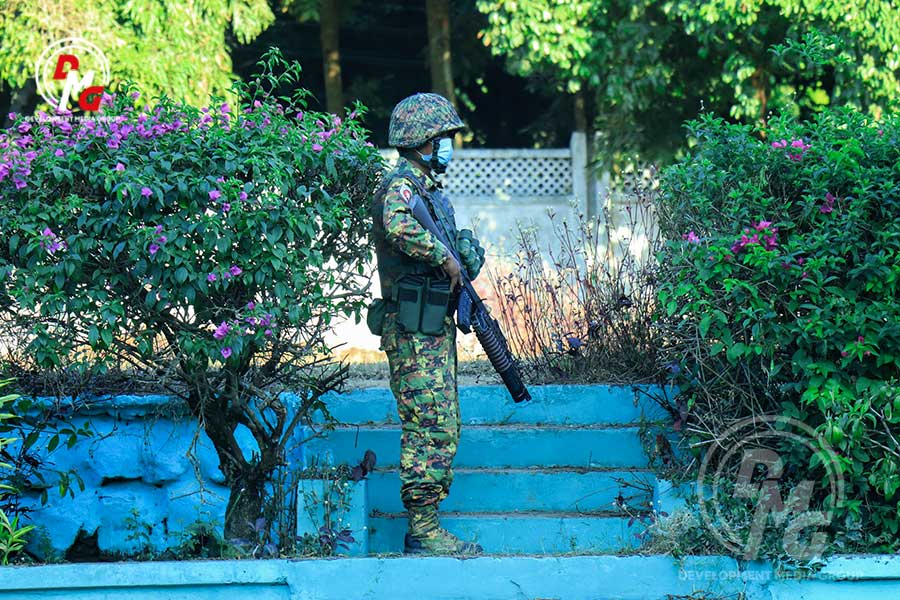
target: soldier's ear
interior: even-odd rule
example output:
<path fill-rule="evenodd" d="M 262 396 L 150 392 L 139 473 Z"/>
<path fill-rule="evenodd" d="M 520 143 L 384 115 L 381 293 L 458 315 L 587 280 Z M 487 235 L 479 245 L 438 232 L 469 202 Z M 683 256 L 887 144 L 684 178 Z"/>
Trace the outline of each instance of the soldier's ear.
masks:
<path fill-rule="evenodd" d="M 429 140 L 416 149 L 420 154 L 425 155 L 431 154 L 434 150 L 432 140 Z"/>

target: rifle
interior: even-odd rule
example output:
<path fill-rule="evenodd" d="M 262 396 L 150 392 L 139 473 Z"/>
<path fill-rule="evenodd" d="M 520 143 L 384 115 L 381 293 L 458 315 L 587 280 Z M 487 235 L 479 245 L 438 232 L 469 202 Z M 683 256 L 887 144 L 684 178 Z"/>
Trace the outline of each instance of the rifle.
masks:
<path fill-rule="evenodd" d="M 514 358 L 496 320 L 490 316 L 487 308 L 473 287 L 460 257 L 455 248 L 455 244 L 451 243 L 444 230 L 435 223 L 425 202 L 419 195 L 414 195 L 409 202 L 412 214 L 422 226 L 436 236 L 449 250 L 460 266 L 461 274 L 461 288 L 457 308 L 457 326 L 465 335 L 473 331 L 485 351 L 492 365 L 501 378 L 516 403 L 531 399 L 531 395 L 523 383 Z"/>

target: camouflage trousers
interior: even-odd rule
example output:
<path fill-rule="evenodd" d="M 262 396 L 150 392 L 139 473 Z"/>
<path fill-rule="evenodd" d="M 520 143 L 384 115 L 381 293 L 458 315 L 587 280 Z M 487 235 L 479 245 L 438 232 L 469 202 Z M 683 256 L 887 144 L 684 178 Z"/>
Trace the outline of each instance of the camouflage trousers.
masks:
<path fill-rule="evenodd" d="M 461 424 L 459 410 L 457 379 L 456 328 L 451 317 L 445 319 L 444 334 L 438 336 L 402 332 L 397 328 L 394 312 L 385 316 L 381 348 L 387 354 L 390 370 L 390 387 L 395 397 L 402 426 L 400 460 L 401 498 L 405 507 L 418 506 L 441 502 L 448 494 L 453 477 L 452 464 L 458 445 Z"/>

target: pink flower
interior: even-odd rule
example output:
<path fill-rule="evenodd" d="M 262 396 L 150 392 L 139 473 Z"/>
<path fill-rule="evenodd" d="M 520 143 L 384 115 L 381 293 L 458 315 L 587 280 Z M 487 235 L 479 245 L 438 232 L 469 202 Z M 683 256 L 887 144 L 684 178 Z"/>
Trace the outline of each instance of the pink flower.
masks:
<path fill-rule="evenodd" d="M 842 351 L 841 354 L 842 357 L 846 357 L 850 354 L 846 351 Z"/>
<path fill-rule="evenodd" d="M 223 358 L 227 359 L 232 355 L 232 351 L 231 347 L 226 347 L 221 349 L 221 354 Z"/>
<path fill-rule="evenodd" d="M 834 207 L 834 203 L 836 199 L 829 191 L 825 197 L 825 203 L 819 207 L 820 213 L 827 214 L 832 212 Z"/>
<path fill-rule="evenodd" d="M 771 143 L 771 147 L 777 149 L 785 148 L 788 144 L 786 140 L 782 138 L 782 140 L 774 142 Z"/>
<path fill-rule="evenodd" d="M 864 343 L 864 336 L 860 335 L 859 337 L 858 335 L 858 343 Z"/>
<path fill-rule="evenodd" d="M 152 190 L 148 187 L 144 186 L 141 190 L 141 195 L 145 197 L 148 197 L 152 195 Z"/>
<path fill-rule="evenodd" d="M 696 244 L 700 242 L 700 239 L 692 229 L 689 233 L 682 235 L 682 239 L 686 240 L 690 243 Z"/>
<path fill-rule="evenodd" d="M 230 332 L 230 326 L 224 320 L 216 329 L 213 335 L 214 339 L 220 340 L 224 338 Z"/>
<path fill-rule="evenodd" d="M 65 155 L 65 152 L 61 149 L 57 149 L 56 151 L 55 149 L 54 155 L 58 157 L 61 157 Z"/>
<path fill-rule="evenodd" d="M 216 200 L 221 197 L 221 192 L 218 190 L 211 190 L 208 195 L 210 200 Z"/>
<path fill-rule="evenodd" d="M 755 226 L 756 231 L 761 231 L 771 226 L 773 222 L 769 221 L 762 220 L 757 224 Z"/>
<path fill-rule="evenodd" d="M 118 172 L 122 172 L 125 170 L 125 166 L 123 163 L 119 162 L 118 162 L 115 167 L 115 170 Z"/>
<path fill-rule="evenodd" d="M 323 146 L 317 143 L 313 143 L 315 144 L 312 144 L 312 150 L 317 152 L 322 150 L 323 148 Z"/>

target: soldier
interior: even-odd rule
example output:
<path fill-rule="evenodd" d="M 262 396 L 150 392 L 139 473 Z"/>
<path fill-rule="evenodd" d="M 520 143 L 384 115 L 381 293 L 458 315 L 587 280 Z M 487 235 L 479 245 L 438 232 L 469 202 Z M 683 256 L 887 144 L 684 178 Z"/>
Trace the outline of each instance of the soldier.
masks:
<path fill-rule="evenodd" d="M 396 399 L 402 425 L 400 466 L 401 498 L 408 513 L 408 528 L 405 538 L 405 553 L 470 554 L 482 552 L 480 545 L 462 541 L 439 525 L 438 504 L 447 497 L 453 476 L 451 467 L 460 435 L 454 305 L 462 267 L 470 278 L 475 278 L 483 265 L 485 252 L 469 230 L 457 231 L 453 207 L 442 193 L 435 175 L 445 171 L 452 154 L 452 135 L 465 127 L 451 103 L 439 94 L 423 93 L 404 98 L 393 110 L 389 127 L 389 142 L 401 155 L 395 168 L 385 177 L 372 203 L 373 235 L 385 313 L 381 323 L 381 349 L 387 354 L 390 370 L 390 387 Z M 436 221 L 456 244 L 463 265 L 459 265 L 447 247 L 413 217 L 408 203 L 417 196 L 424 200 Z"/>

